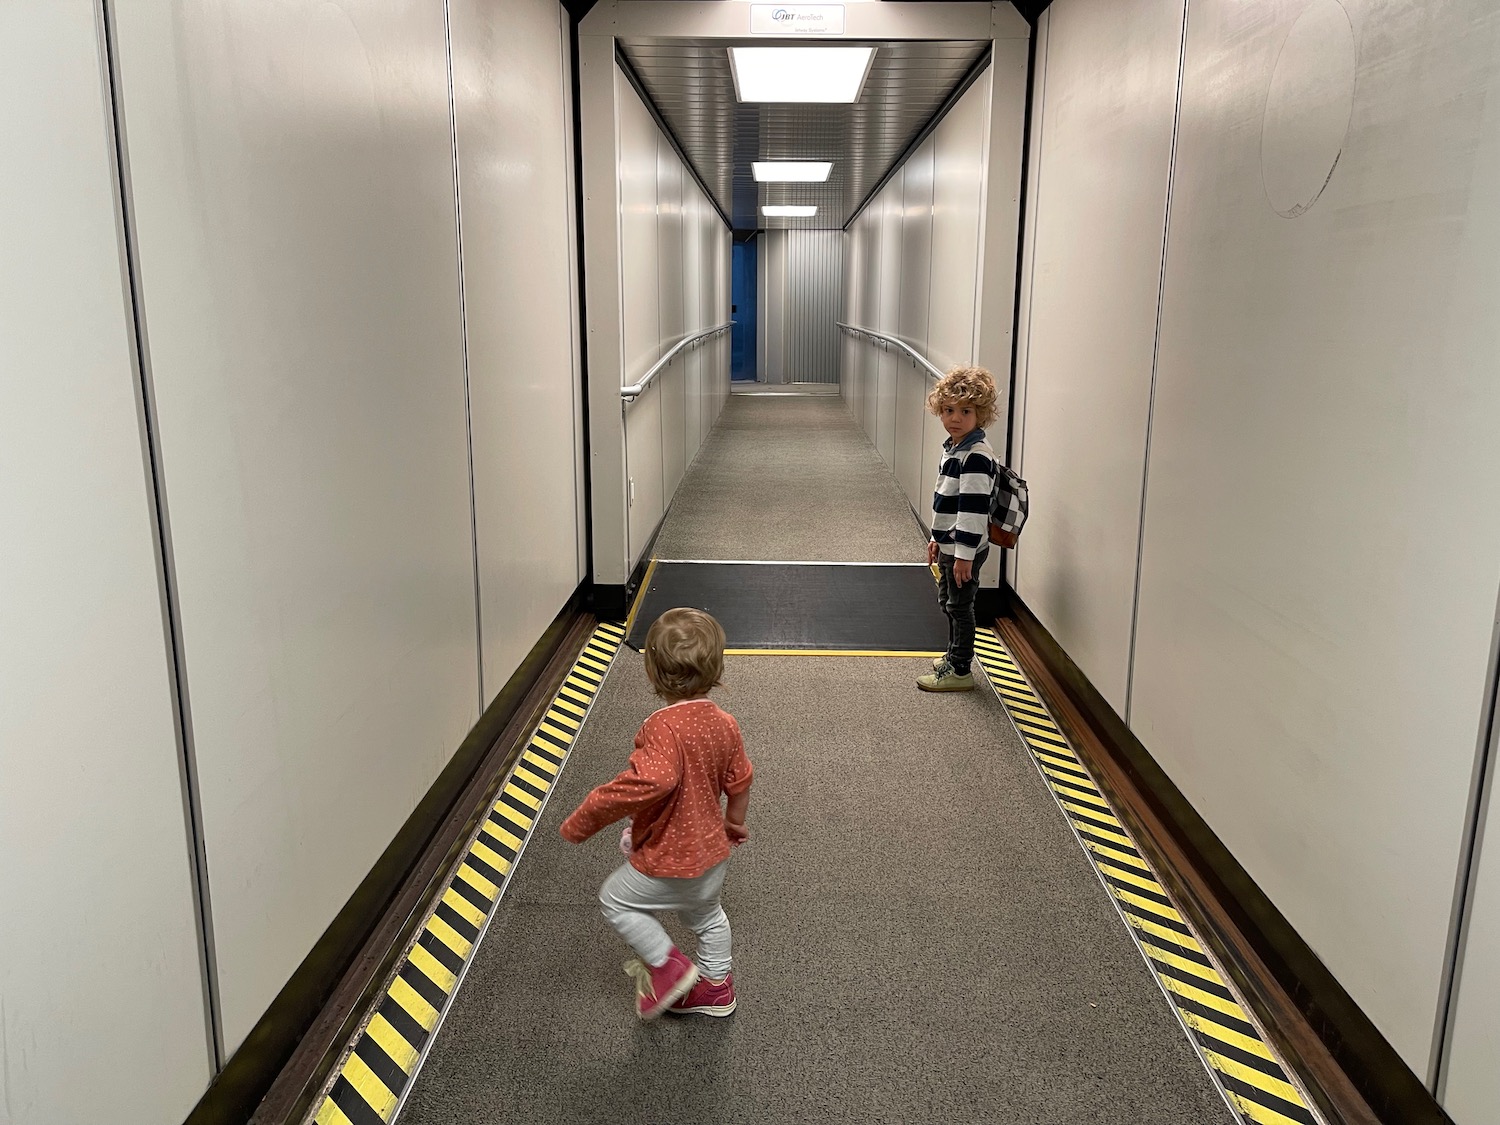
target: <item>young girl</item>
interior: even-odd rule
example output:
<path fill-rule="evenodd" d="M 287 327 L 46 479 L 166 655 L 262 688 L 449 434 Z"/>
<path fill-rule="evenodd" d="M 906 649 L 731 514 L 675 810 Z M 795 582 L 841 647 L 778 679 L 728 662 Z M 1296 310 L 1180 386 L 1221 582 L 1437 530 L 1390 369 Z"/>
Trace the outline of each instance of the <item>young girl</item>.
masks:
<path fill-rule="evenodd" d="M 735 720 L 707 698 L 722 676 L 725 634 L 714 617 L 694 609 L 673 609 L 662 615 L 648 631 L 644 655 L 646 672 L 656 694 L 667 702 L 640 727 L 628 767 L 615 779 L 593 790 L 560 827 L 563 837 L 576 844 L 623 817 L 630 816 L 628 861 L 606 881 L 598 895 L 603 914 L 639 956 L 627 962 L 624 969 L 636 980 L 638 1016 L 651 1020 L 666 1010 L 727 1017 L 736 1005 L 731 972 L 731 930 L 719 900 L 731 849 L 749 838 L 744 824 L 753 772 Z M 673 911 L 698 937 L 697 965 L 678 950 L 652 913 Z M 727 796 L 727 808 L 720 808 L 721 793 Z"/>

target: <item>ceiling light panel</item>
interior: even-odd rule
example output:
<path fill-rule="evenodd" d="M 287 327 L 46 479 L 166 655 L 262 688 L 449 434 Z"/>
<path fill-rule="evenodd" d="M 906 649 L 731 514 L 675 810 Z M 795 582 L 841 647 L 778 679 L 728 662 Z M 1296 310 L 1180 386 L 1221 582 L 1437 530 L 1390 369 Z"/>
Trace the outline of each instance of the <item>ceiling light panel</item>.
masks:
<path fill-rule="evenodd" d="M 858 99 L 875 50 L 871 47 L 730 47 L 729 52 L 739 102 L 826 103 L 855 103 Z"/>
<path fill-rule="evenodd" d="M 762 215 L 769 217 L 810 217 L 815 216 L 818 210 L 816 206 L 792 205 L 768 205 L 761 208 Z"/>
<path fill-rule="evenodd" d="M 784 161 L 757 161 L 752 163 L 754 179 L 759 182 L 826 182 L 831 172 L 832 162 Z"/>
<path fill-rule="evenodd" d="M 866 194 L 877 183 L 990 45 L 983 41 L 916 41 L 885 44 L 877 48 L 857 104 L 739 103 L 727 49 L 735 44 L 706 39 L 669 41 L 620 39 L 620 49 L 708 188 L 736 229 L 785 226 L 838 228 L 843 225 Z M 805 161 L 813 158 L 833 163 L 827 181 L 789 186 L 755 181 L 751 166 L 756 161 Z M 777 203 L 818 205 L 816 219 L 762 219 L 760 205 Z"/>

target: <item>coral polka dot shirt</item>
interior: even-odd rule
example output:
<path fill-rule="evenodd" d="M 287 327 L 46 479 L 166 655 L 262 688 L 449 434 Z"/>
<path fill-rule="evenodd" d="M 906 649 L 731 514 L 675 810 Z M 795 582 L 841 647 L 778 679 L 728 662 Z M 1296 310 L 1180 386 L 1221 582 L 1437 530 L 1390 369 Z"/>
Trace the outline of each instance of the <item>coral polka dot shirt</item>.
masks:
<path fill-rule="evenodd" d="M 613 780 L 594 789 L 561 826 L 561 835 L 577 844 L 624 816 L 631 816 L 633 849 L 629 863 L 645 875 L 661 878 L 695 878 L 727 859 L 731 851 L 720 800 L 721 794 L 737 795 L 750 788 L 753 774 L 736 721 L 707 698 L 680 702 L 654 712 L 639 729 L 627 768 Z"/>

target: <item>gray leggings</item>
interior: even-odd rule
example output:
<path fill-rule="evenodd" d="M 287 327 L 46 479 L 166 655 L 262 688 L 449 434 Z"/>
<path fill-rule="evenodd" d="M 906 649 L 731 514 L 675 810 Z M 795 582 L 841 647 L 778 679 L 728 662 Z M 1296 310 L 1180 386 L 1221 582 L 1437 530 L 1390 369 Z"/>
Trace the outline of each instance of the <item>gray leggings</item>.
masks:
<path fill-rule="evenodd" d="M 724 978 L 731 970 L 731 929 L 719 900 L 728 865 L 726 860 L 695 879 L 656 878 L 645 875 L 626 862 L 602 886 L 598 897 L 603 915 L 645 962 L 655 967 L 664 964 L 674 943 L 653 914 L 659 912 L 673 912 L 698 938 L 696 961 L 703 975 L 715 981 Z"/>

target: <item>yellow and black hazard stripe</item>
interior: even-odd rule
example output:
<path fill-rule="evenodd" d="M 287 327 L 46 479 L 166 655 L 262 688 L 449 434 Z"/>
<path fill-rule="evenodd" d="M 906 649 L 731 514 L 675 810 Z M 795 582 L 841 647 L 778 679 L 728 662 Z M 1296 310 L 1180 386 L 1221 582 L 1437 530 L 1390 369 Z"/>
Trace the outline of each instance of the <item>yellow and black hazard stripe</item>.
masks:
<path fill-rule="evenodd" d="M 982 629 L 976 635 L 976 656 L 1105 886 L 1109 889 L 1147 962 L 1224 1097 L 1244 1121 L 1264 1125 L 1322 1125 L 1322 1120 L 1268 1041 L 1228 979 L 1171 898 L 999 638 Z"/>
<path fill-rule="evenodd" d="M 307 1120 L 320 1125 L 389 1125 L 399 1109 L 485 929 L 497 907 L 529 836 L 626 633 L 620 624 L 600 624 L 588 640 L 483 821 L 470 840 L 457 867 L 429 908 L 428 915 L 346 1050 Z"/>

